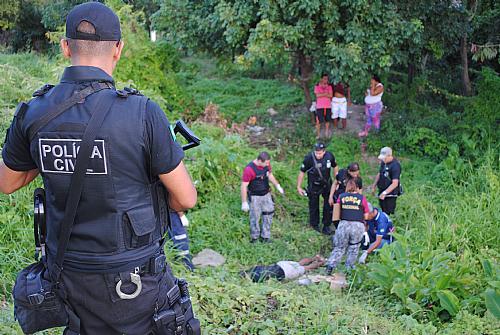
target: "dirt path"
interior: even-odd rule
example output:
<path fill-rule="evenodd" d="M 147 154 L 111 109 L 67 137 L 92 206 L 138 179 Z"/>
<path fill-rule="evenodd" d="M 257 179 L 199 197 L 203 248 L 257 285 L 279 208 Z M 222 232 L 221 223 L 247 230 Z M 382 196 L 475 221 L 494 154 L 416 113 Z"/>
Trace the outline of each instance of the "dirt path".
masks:
<path fill-rule="evenodd" d="M 296 131 L 297 121 L 303 118 L 305 112 L 303 106 L 292 108 L 286 113 L 281 112 L 273 115 L 269 115 L 272 125 L 266 127 L 262 126 L 262 120 L 257 120 L 256 126 L 246 126 L 244 134 L 249 141 L 251 146 L 258 148 L 266 147 L 271 149 L 275 149 L 282 143 L 293 138 Z M 364 128 L 365 122 L 365 114 L 363 105 L 353 105 L 348 108 L 347 129 L 336 129 L 333 133 L 333 137 L 340 135 L 346 135 L 358 138 L 358 133 Z M 369 155 L 365 150 L 366 146 L 365 141 L 360 140 L 360 151 L 363 161 L 369 164 L 372 168 L 376 168 L 379 164 L 377 157 Z M 315 134 L 315 130 L 310 118 L 310 113 L 307 117 L 308 125 L 312 134 Z"/>
<path fill-rule="evenodd" d="M 276 129 L 288 131 L 294 131 L 297 120 L 301 119 L 301 118 L 305 112 L 302 106 L 298 106 L 290 109 L 287 113 L 278 113 L 270 116 L 273 126 L 269 127 L 264 127 L 260 124 L 262 120 L 257 120 L 256 126 L 247 126 L 245 134 L 246 134 L 252 146 L 267 146 L 272 148 L 276 146 L 272 144 L 274 135 Z M 357 137 L 357 134 L 363 129 L 365 121 L 364 110 L 364 106 L 360 105 L 353 105 L 348 108 L 348 116 L 346 129 L 338 129 L 334 130 L 333 137 L 337 134 L 349 134 Z M 314 128 L 312 122 L 308 124 L 311 126 L 311 131 L 314 132 Z M 310 120 L 310 113 L 306 119 Z M 338 125 L 340 127 L 340 121 Z"/>

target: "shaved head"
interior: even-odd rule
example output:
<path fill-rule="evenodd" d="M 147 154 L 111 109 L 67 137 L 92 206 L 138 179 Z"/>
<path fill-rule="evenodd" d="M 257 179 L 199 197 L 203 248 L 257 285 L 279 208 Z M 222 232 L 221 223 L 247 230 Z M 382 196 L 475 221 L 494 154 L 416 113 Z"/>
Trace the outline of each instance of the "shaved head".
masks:
<path fill-rule="evenodd" d="M 69 48 L 72 54 L 76 57 L 93 57 L 112 56 L 114 48 L 119 41 L 103 41 L 83 40 L 79 40 L 67 38 Z M 96 30 L 93 24 L 87 21 L 81 21 L 77 28 L 77 31 L 88 34 L 96 34 Z"/>

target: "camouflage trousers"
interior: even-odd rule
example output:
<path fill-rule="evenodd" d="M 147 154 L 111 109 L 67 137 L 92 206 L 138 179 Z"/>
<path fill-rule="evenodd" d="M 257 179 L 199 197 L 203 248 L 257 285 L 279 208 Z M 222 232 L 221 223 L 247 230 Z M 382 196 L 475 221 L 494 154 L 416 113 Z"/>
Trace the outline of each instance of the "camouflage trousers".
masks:
<path fill-rule="evenodd" d="M 333 239 L 334 248 L 327 262 L 328 266 L 335 268 L 341 260 L 347 249 L 346 263 L 345 264 L 347 268 L 353 268 L 356 262 L 361 240 L 363 239 L 363 235 L 365 231 L 365 227 L 362 222 L 341 220 L 335 232 Z"/>
<path fill-rule="evenodd" d="M 272 198 L 271 193 L 267 193 L 267 194 L 263 196 L 259 196 L 253 195 L 250 198 L 250 231 L 251 239 L 256 239 L 260 236 L 263 238 L 270 238 L 271 234 L 271 228 L 272 220 L 274 212 L 274 204 Z M 262 217 L 262 226 L 259 222 Z"/>

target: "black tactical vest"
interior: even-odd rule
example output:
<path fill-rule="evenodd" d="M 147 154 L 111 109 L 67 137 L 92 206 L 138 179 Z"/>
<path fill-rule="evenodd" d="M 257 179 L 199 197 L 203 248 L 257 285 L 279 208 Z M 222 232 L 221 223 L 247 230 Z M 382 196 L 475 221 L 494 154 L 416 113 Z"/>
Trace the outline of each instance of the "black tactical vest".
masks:
<path fill-rule="evenodd" d="M 341 220 L 352 221 L 363 221 L 364 215 L 364 211 L 362 203 L 363 195 L 356 193 L 344 193 L 339 196 L 340 200 L 341 212 Z"/>
<path fill-rule="evenodd" d="M 81 139 L 91 112 L 105 112 L 95 109 L 100 99 L 111 99 L 115 100 L 95 140 L 88 169 L 85 177 L 83 190 L 65 258 L 65 268 L 82 271 L 99 272 L 109 272 L 125 266 L 129 268 L 141 265 L 159 249 L 162 237 L 166 231 L 168 210 L 165 190 L 157 176 L 151 176 L 149 164 L 150 158 L 144 123 L 147 98 L 134 91 L 122 92 L 111 88 L 95 93 L 87 98 L 84 103 L 75 105 L 40 130 L 30 143 L 30 150 L 42 176 L 47 198 L 47 244 L 49 259 L 55 255 L 61 222 L 64 215 L 67 194 Z M 29 131 L 30 125 L 41 115 L 49 111 L 68 96 L 68 91 L 78 86 L 62 83 L 30 102 L 24 127 Z"/>
<path fill-rule="evenodd" d="M 331 186 L 331 177 L 332 159 L 331 154 L 326 153 L 320 160 L 316 159 L 313 151 L 311 154 L 311 158 L 313 165 L 307 172 L 308 176 L 308 182 L 309 188 L 316 189 L 320 189 Z"/>
<path fill-rule="evenodd" d="M 254 195 L 261 196 L 265 195 L 270 192 L 269 180 L 268 176 L 269 172 L 269 167 L 264 167 L 263 169 L 259 169 L 254 163 L 253 161 L 248 164 L 256 174 L 255 180 L 254 178 L 249 184 L 248 190 L 250 195 Z"/>

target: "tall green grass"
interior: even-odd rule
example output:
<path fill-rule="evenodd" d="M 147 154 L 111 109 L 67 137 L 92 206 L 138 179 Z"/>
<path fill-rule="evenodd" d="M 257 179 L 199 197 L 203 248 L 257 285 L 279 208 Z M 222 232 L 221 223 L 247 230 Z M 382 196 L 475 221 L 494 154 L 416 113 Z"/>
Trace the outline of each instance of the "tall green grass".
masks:
<path fill-rule="evenodd" d="M 272 232 L 274 240 L 272 244 L 249 244 L 248 215 L 240 211 L 239 185 L 243 167 L 263 149 L 250 147 L 246 139 L 236 135 L 226 135 L 222 129 L 197 123 L 192 126 L 203 141 L 201 146 L 187 153 L 186 162 L 200 194 L 198 206 L 188 214 L 191 220 L 189 233 L 194 254 L 204 248 L 211 248 L 226 256 L 226 265 L 217 269 L 199 269 L 192 275 L 174 260 L 172 251 L 167 254 L 176 274 L 187 277 L 190 283 L 196 313 L 200 318 L 206 334 L 492 334 L 499 329 L 499 322 L 486 310 L 485 291 L 496 287 L 494 276 L 498 262 L 498 197 L 499 181 L 497 156 L 489 154 L 479 168 L 472 169 L 465 161 L 447 160 L 439 164 L 423 160 L 403 159 L 403 182 L 406 187 L 406 194 L 398 200 L 398 209 L 394 219 L 400 241 L 383 251 L 380 256 L 370 256 L 368 266 L 359 268 L 350 278 L 350 289 L 335 294 L 324 284 L 302 287 L 292 283 L 269 282 L 257 284 L 239 276 L 239 272 L 257 264 L 270 264 L 283 259 L 297 259 L 320 252 L 327 257 L 331 249 L 331 240 L 307 228 L 307 202 L 296 194 L 295 185 L 299 165 L 314 141 L 312 132 L 307 123 L 307 114 L 297 118 L 295 128 L 274 130 L 281 141 L 271 149 L 273 172 L 285 189 L 286 196 L 275 195 L 276 211 Z M 294 88 L 274 80 L 228 79 L 202 69 L 192 72 L 196 81 L 185 80 L 186 90 L 195 96 L 199 105 L 204 105 L 204 95 L 220 97 L 221 112 L 228 117 L 243 121 L 251 114 L 263 115 L 269 104 L 280 112 L 279 118 L 286 119 L 290 104 L 301 102 Z M 20 334 L 12 317 L 10 292 L 16 272 L 31 261 L 33 247 L 31 196 L 34 185 L 8 196 L 0 195 L 0 300 L 6 301 L 6 307 L 0 308 L 0 334 Z M 0 137 L 2 139 L 17 101 L 28 98 L 33 89 L 48 81 L 55 82 L 62 65 L 57 62 L 33 55 L 0 55 L 0 69 L 6 78 L 1 87 L 12 91 L 1 97 Z M 342 168 L 352 161 L 360 161 L 365 184 L 369 184 L 378 167 L 362 161 L 357 140 L 347 137 L 336 137 L 329 146 Z M 454 300 L 448 291 L 458 298 L 458 312 L 454 314 Z M 260 95 L 265 103 L 260 107 L 254 104 Z M 236 102 L 241 106 L 231 107 L 224 102 Z M 491 272 L 487 270 L 484 260 L 490 261 Z M 22 80 L 33 85 L 17 85 Z M 232 87 L 235 82 L 244 88 Z M 376 277 L 379 272 L 388 277 Z"/>

